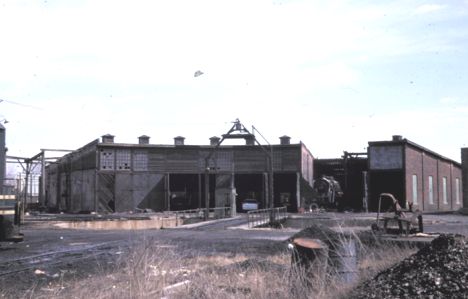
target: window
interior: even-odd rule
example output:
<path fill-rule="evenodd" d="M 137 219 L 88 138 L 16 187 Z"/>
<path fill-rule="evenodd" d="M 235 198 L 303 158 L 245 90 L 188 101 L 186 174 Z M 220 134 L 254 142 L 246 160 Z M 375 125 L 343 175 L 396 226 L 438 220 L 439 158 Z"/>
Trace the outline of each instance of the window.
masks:
<path fill-rule="evenodd" d="M 148 169 L 148 155 L 147 151 L 135 151 L 133 157 L 133 170 L 136 171 L 147 171 Z"/>
<path fill-rule="evenodd" d="M 412 194 L 413 204 L 416 205 L 418 204 L 418 186 L 417 175 L 413 174 L 412 177 Z"/>
<path fill-rule="evenodd" d="M 130 170 L 131 154 L 130 150 L 117 150 L 116 153 L 116 170 Z"/>
<path fill-rule="evenodd" d="M 429 204 L 434 204 L 433 186 L 433 178 L 434 177 L 430 176 L 428 178 L 428 192 L 429 200 Z"/>
<path fill-rule="evenodd" d="M 100 154 L 100 169 L 103 170 L 114 170 L 114 152 L 115 151 L 106 149 L 101 149 Z"/>
<path fill-rule="evenodd" d="M 448 204 L 447 197 L 447 177 L 443 177 L 443 202 L 444 204 Z"/>
<path fill-rule="evenodd" d="M 455 189 L 456 195 L 456 204 L 460 204 L 460 182 L 459 178 L 456 178 L 456 182 L 455 180 L 456 186 L 456 191 Z"/>

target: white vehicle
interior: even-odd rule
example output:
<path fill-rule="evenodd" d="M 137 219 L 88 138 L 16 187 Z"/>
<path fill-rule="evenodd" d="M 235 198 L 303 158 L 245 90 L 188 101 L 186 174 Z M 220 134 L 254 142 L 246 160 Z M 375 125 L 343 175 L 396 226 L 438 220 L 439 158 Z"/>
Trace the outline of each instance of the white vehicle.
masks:
<path fill-rule="evenodd" d="M 242 203 L 242 210 L 246 211 L 255 210 L 259 209 L 259 203 L 254 199 L 245 199 Z"/>

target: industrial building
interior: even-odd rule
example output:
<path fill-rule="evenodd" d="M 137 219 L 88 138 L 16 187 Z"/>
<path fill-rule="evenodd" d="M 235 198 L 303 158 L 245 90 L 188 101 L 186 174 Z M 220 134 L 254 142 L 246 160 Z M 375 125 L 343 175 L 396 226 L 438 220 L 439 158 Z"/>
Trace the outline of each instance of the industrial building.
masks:
<path fill-rule="evenodd" d="M 468 215 L 468 148 L 462 148 L 461 151 L 462 172 L 462 177 L 463 201 L 464 213 Z"/>
<path fill-rule="evenodd" d="M 372 210 L 377 210 L 378 195 L 383 192 L 391 193 L 398 199 L 403 207 L 410 203 L 414 204 L 412 209 L 418 209 L 425 212 L 446 211 L 452 211 L 460 209 L 463 205 L 462 178 L 461 164 L 449 159 L 413 142 L 396 135 L 389 141 L 383 141 L 369 142 L 368 150 L 369 170 L 369 205 Z"/>
<path fill-rule="evenodd" d="M 220 145 L 220 137 L 212 137 L 208 145 L 186 145 L 183 136 L 174 137 L 174 144 L 168 145 L 151 144 L 148 136 L 140 136 L 136 144 L 116 143 L 113 135 L 104 135 L 101 140 L 97 139 L 79 149 L 68 154 L 46 167 L 46 196 L 42 204 L 50 210 L 70 212 L 113 212 L 132 211 L 136 209 L 150 209 L 154 211 L 181 210 L 207 207 L 205 202 L 209 202 L 209 207 L 222 207 L 229 206 L 229 197 L 233 186 L 235 190 L 235 206 L 240 212 L 242 200 L 253 199 L 258 201 L 260 208 L 275 206 L 286 206 L 291 213 L 297 211 L 305 197 L 310 196 L 313 173 L 313 156 L 303 143 L 291 144 L 288 136 L 280 137 L 280 144 L 268 145 L 255 144 L 255 136 L 251 134 L 233 136 L 245 138 L 245 145 Z M 269 203 L 268 198 L 274 198 L 273 204 Z M 232 136 L 225 134 L 222 139 Z M 270 172 L 274 180 L 269 179 Z M 271 192 L 275 193 L 270 197 Z"/>
<path fill-rule="evenodd" d="M 156 211 L 180 210 L 211 207 L 231 207 L 241 212 L 241 203 L 247 199 L 256 200 L 261 208 L 288 206 L 288 211 L 297 212 L 314 197 L 313 180 L 325 175 L 334 177 L 341 184 L 344 194 L 340 208 L 357 211 L 376 211 L 380 193 L 392 193 L 403 207 L 413 204 L 413 208 L 424 212 L 453 211 L 463 208 L 463 191 L 462 172 L 462 165 L 400 136 L 393 136 L 392 140 L 369 142 L 367 153 L 344 153 L 343 157 L 336 159 L 315 159 L 303 143 L 291 144 L 289 136 L 281 136 L 279 144 L 262 146 L 256 140 L 254 134 L 233 135 L 225 134 L 221 137 L 212 137 L 208 145 L 185 145 L 185 137 L 177 136 L 171 145 L 150 144 L 148 136 L 140 136 L 135 144 L 114 142 L 114 136 L 106 135 L 68 154 L 45 168 L 45 195 L 41 204 L 50 210 L 70 212 L 117 212 L 150 209 Z M 245 145 L 222 145 L 222 140 L 229 137 L 245 139 Z M 463 161 L 468 161 L 468 149 L 462 149 Z M 233 191 L 235 195 L 234 204 L 232 198 Z"/>
<path fill-rule="evenodd" d="M 339 182 L 340 185 L 344 194 L 338 205 L 339 210 L 349 210 L 358 211 L 367 210 L 364 200 L 366 196 L 366 185 L 368 166 L 368 162 L 367 153 L 352 153 L 344 151 L 342 158 L 328 159 L 314 159 L 314 179 L 318 179 L 323 176 L 332 177 Z"/>
<path fill-rule="evenodd" d="M 448 211 L 454 211 L 463 207 L 463 194 L 467 194 L 461 189 L 468 184 L 466 178 L 468 174 L 464 175 L 465 181 L 462 185 L 462 165 L 396 134 L 390 141 L 378 141 L 368 142 L 368 153 L 352 153 L 344 152 L 343 158 L 331 159 L 314 159 L 314 170 L 315 178 L 325 175 L 334 177 L 342 186 L 345 195 L 340 206 L 344 209 L 377 211 L 378 207 L 378 201 L 380 193 L 391 193 L 399 200 L 401 206 L 406 207 L 408 203 L 413 203 L 413 209 L 425 212 Z M 462 158 L 463 164 L 468 164 L 468 149 L 462 150 Z M 385 209 L 388 203 L 383 203 Z M 465 207 L 468 203 L 465 199 Z"/>

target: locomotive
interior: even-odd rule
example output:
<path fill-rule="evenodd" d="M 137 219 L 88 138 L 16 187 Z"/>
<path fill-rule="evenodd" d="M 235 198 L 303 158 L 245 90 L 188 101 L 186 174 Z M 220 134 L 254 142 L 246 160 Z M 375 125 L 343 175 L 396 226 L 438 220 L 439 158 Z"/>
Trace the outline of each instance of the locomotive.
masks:
<path fill-rule="evenodd" d="M 313 185 L 314 195 L 311 203 L 311 207 L 314 206 L 318 208 L 333 209 L 337 209 L 340 205 L 340 201 L 343 196 L 343 192 L 339 183 L 331 176 L 322 176 L 321 178 L 314 180 Z"/>

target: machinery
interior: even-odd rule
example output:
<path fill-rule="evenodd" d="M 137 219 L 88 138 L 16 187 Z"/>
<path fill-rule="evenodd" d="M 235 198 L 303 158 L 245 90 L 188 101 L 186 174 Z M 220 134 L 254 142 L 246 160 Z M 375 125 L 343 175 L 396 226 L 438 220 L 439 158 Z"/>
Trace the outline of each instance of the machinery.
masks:
<path fill-rule="evenodd" d="M 21 211 L 21 205 L 19 201 L 17 201 L 15 195 L 0 195 L 0 242 L 19 242 L 23 241 L 23 234 L 20 233 Z"/>
<path fill-rule="evenodd" d="M 339 204 L 340 199 L 342 198 L 343 194 L 341 187 L 338 181 L 337 181 L 331 176 L 322 176 L 322 177 L 314 181 L 313 185 L 313 189 L 315 194 L 311 204 L 311 206 L 316 206 L 320 208 L 337 208 Z"/>
<path fill-rule="evenodd" d="M 423 233 L 423 221 L 422 214 L 419 210 L 413 211 L 412 207 L 412 203 L 409 203 L 409 209 L 403 209 L 396 198 L 391 193 L 381 193 L 379 197 L 378 208 L 376 223 L 372 224 L 372 231 L 382 231 L 385 233 L 395 233 L 408 235 L 411 233 Z M 385 202 L 386 206 L 389 206 L 388 210 L 384 213 L 381 211 L 383 199 Z"/>

